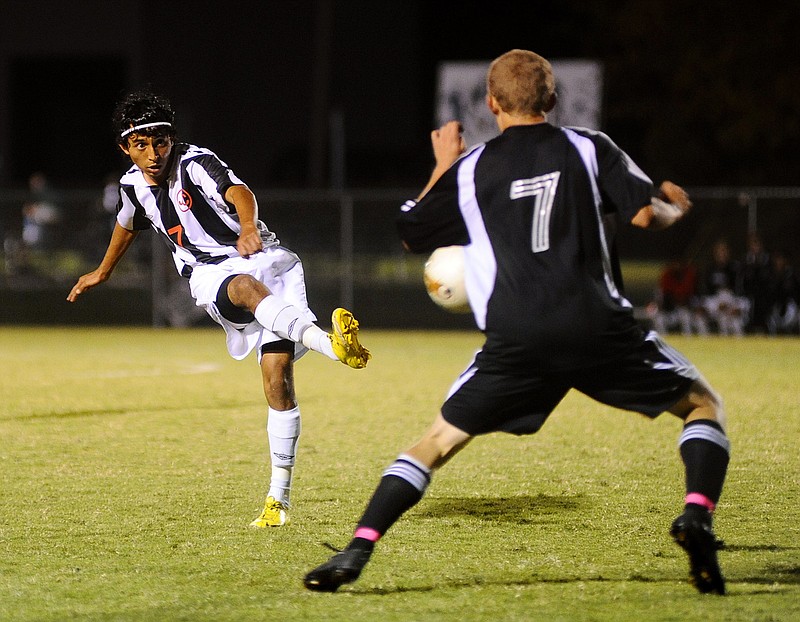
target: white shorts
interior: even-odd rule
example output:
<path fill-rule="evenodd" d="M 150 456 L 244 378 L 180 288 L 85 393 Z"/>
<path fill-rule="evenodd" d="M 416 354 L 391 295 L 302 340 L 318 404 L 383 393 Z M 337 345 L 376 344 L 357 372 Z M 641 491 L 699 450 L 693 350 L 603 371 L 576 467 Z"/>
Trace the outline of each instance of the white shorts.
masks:
<path fill-rule="evenodd" d="M 230 258 L 219 264 L 206 264 L 195 267 L 189 280 L 190 290 L 198 306 L 204 308 L 213 319 L 225 329 L 228 352 L 237 360 L 244 359 L 253 349 L 258 348 L 260 362 L 262 345 L 284 339 L 254 321 L 247 324 L 236 324 L 222 317 L 215 303 L 222 282 L 230 276 L 241 274 L 251 275 L 266 286 L 271 293 L 304 311 L 310 321 L 318 319 L 308 307 L 302 263 L 296 254 L 280 246 L 273 246 L 247 258 L 239 257 Z M 308 349 L 298 342 L 295 346 L 295 360 L 299 359 Z"/>

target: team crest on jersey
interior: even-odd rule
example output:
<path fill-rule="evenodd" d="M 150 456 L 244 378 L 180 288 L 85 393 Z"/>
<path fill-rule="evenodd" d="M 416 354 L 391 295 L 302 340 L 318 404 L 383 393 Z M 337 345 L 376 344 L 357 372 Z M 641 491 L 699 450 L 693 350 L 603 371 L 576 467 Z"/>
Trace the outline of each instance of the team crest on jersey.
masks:
<path fill-rule="evenodd" d="M 181 189 L 180 193 L 178 197 L 178 204 L 180 209 L 184 212 L 189 211 L 192 207 L 192 199 L 189 193 L 185 189 Z"/>

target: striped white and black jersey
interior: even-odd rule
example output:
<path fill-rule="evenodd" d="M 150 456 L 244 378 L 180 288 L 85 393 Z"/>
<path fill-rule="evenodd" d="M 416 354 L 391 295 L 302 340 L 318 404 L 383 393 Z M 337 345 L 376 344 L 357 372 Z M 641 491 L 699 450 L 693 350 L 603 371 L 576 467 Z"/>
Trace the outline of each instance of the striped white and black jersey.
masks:
<path fill-rule="evenodd" d="M 150 186 L 137 166 L 133 166 L 121 177 L 120 199 L 117 220 L 121 226 L 129 230 L 143 230 L 151 227 L 158 232 L 170 248 L 178 273 L 188 278 L 194 267 L 204 264 L 215 264 L 239 255 L 236 246 L 241 227 L 234 206 L 225 201 L 224 195 L 231 186 L 245 184 L 214 153 L 207 149 L 179 142 L 173 148 L 171 168 L 166 182 L 158 186 Z M 259 226 L 265 246 L 273 246 L 279 243 L 274 234 L 260 221 Z"/>
<path fill-rule="evenodd" d="M 620 355 L 636 345 L 642 333 L 622 292 L 616 253 L 604 222 L 614 212 L 626 223 L 644 206 L 650 203 L 654 190 L 652 181 L 604 134 L 584 129 L 558 127 L 544 123 L 507 128 L 500 136 L 465 153 L 418 203 L 409 200 L 402 208 L 397 224 L 402 238 L 413 252 L 430 252 L 440 246 L 465 245 L 466 285 L 477 326 L 487 334 L 481 364 L 544 370 L 578 369 Z"/>

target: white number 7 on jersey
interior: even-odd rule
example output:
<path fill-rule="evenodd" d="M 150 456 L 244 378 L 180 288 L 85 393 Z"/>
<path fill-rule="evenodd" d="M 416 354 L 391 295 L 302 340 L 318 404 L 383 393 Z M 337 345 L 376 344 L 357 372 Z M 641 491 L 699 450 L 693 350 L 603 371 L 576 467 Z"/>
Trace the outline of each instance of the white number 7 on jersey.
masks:
<path fill-rule="evenodd" d="M 549 230 L 549 223 L 557 187 L 560 176 L 560 171 L 551 173 L 527 179 L 516 180 L 511 183 L 510 190 L 510 199 L 514 200 L 529 197 L 534 197 L 532 225 L 532 252 L 541 252 L 550 249 Z"/>

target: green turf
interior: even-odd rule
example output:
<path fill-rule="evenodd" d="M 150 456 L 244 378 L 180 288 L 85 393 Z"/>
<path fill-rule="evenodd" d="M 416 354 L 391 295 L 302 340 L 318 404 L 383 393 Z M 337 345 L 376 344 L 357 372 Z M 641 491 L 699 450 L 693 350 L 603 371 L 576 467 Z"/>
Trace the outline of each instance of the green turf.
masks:
<path fill-rule="evenodd" d="M 427 427 L 449 385 L 481 342 L 473 333 L 363 332 L 375 358 L 365 371 L 353 371 L 311 353 L 297 365 L 297 386 L 304 417 L 291 527 L 263 532 L 246 528 L 259 511 L 266 491 L 265 408 L 255 359 L 237 363 L 227 357 L 221 332 L 215 330 L 83 329 L 31 329 L 3 327 L 0 336 L 0 620 L 248 620 L 436 621 L 501 620 L 800 620 L 799 405 L 800 340 L 672 338 L 726 398 L 733 450 L 728 482 L 717 515 L 717 533 L 728 545 L 720 554 L 730 596 L 701 596 L 688 585 L 686 556 L 668 539 L 667 528 L 682 506 L 682 468 L 677 454 L 678 421 L 666 415 L 653 422 L 606 408 L 571 393 L 538 435 L 521 438 L 497 435 L 478 439 L 435 477 L 426 498 L 387 534 L 360 580 L 332 595 L 307 592 L 301 585 L 302 574 L 330 556 L 321 542 L 344 545 L 383 468 Z"/>

